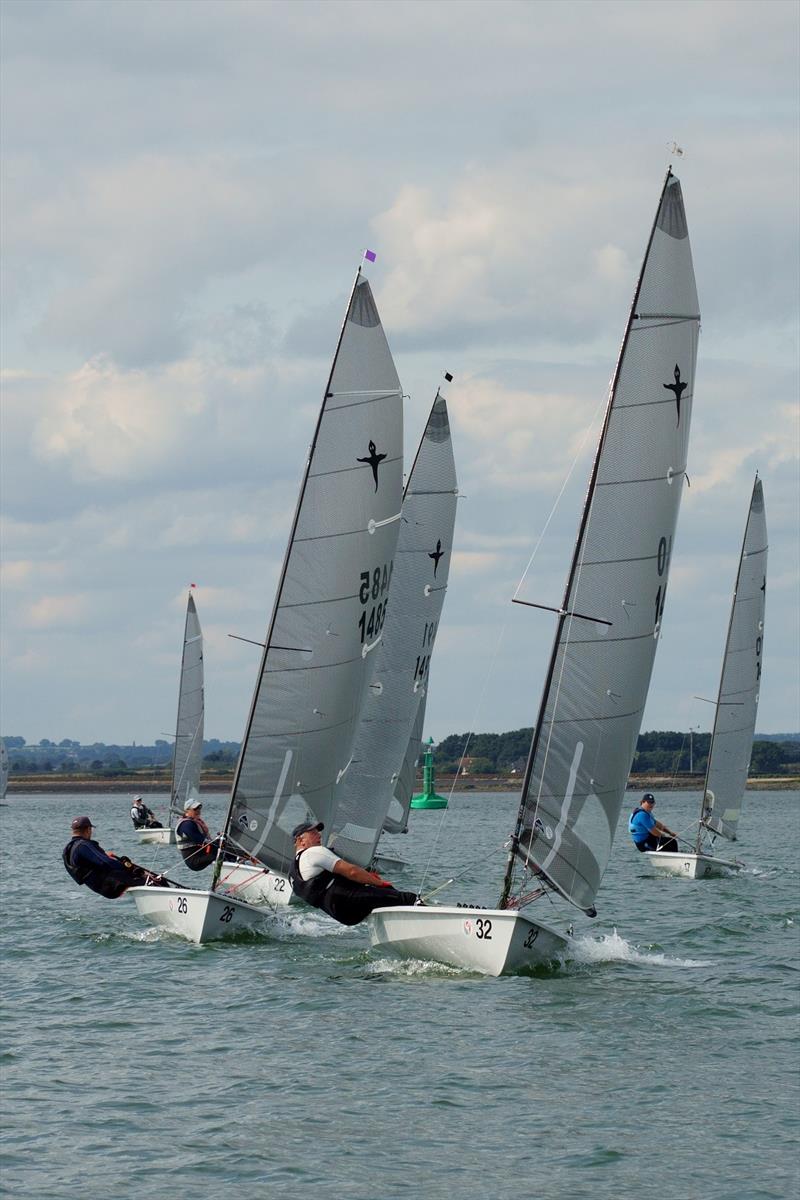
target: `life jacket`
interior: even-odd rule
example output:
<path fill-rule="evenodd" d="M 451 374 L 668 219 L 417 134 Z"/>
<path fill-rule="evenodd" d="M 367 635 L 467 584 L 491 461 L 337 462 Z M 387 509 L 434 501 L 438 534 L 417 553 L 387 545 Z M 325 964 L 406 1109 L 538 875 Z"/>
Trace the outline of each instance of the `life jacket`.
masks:
<path fill-rule="evenodd" d="M 631 814 L 629 818 L 628 828 L 633 840 L 636 843 L 645 841 L 650 832 L 649 830 L 645 832 L 645 837 L 636 838 L 636 833 L 639 832 L 639 825 L 635 823 L 635 819 L 638 814 L 646 811 L 639 805 Z"/>
<path fill-rule="evenodd" d="M 89 840 L 75 836 L 65 847 L 62 853 L 65 869 L 77 884 L 86 886 L 96 893 L 108 898 L 118 898 L 129 887 L 144 881 L 143 872 L 141 880 L 137 878 L 138 873 L 130 863 L 131 876 L 129 880 L 124 880 L 109 873 L 109 869 L 93 863 L 74 863 L 72 856 L 76 843 Z M 90 840 L 90 844 L 94 845 L 97 849 L 102 849 L 97 842 Z M 126 860 L 119 860 L 122 867 L 126 866 Z"/>
<path fill-rule="evenodd" d="M 336 878 L 333 872 L 324 870 L 310 880 L 303 879 L 299 867 L 299 857 L 305 851 L 301 850 L 289 867 L 288 874 L 294 893 L 307 903 L 326 912 L 330 915 L 334 915 L 330 906 L 331 897 L 329 891 Z"/>

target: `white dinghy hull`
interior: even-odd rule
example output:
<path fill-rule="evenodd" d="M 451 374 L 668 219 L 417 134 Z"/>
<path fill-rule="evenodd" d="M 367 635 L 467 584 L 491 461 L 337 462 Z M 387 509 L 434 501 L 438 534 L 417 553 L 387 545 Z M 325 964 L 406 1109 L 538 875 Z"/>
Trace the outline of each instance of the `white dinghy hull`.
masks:
<path fill-rule="evenodd" d="M 700 879 L 712 877 L 723 877 L 741 869 L 741 864 L 737 862 L 695 853 L 680 853 L 657 851 L 645 851 L 644 855 L 657 872 L 690 879 Z"/>
<path fill-rule="evenodd" d="M 174 828 L 143 828 L 136 830 L 137 838 L 140 844 L 159 845 L 176 845 L 177 839 Z"/>
<path fill-rule="evenodd" d="M 274 870 L 252 864 L 241 864 L 233 865 L 226 863 L 223 867 L 218 886 L 237 899 L 251 905 L 266 905 L 273 908 L 285 907 L 292 903 L 299 903 L 293 891 L 291 883 L 287 876 Z"/>
<path fill-rule="evenodd" d="M 437 962 L 495 977 L 558 958 L 570 946 L 568 937 L 513 910 L 434 906 L 379 908 L 370 915 L 368 923 L 372 948 L 403 958 Z"/>
<path fill-rule="evenodd" d="M 139 913 L 151 925 L 166 928 L 197 944 L 226 938 L 244 929 L 261 926 L 265 910 L 244 903 L 222 893 L 191 889 L 144 886 L 129 888 L 127 894 L 134 899 Z"/>

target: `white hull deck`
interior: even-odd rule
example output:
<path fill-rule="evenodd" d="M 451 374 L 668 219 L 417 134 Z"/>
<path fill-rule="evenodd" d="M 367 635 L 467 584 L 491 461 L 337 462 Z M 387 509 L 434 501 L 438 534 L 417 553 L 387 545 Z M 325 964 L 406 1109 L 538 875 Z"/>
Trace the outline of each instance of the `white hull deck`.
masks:
<path fill-rule="evenodd" d="M 166 928 L 196 943 L 223 939 L 248 928 L 259 927 L 263 922 L 265 909 L 251 906 L 222 893 L 193 889 L 143 886 L 128 889 L 127 894 L 134 899 L 139 914 L 151 925 Z"/>
<path fill-rule="evenodd" d="M 284 874 L 267 868 L 245 863 L 237 864 L 224 863 L 219 882 L 219 887 L 237 899 L 252 905 L 264 905 L 274 908 L 285 907 L 292 903 L 296 904 L 300 901 L 295 897 L 290 880 Z"/>
<path fill-rule="evenodd" d="M 696 853 L 681 853 L 657 851 L 644 851 L 644 856 L 657 872 L 691 879 L 700 879 L 712 877 L 723 877 L 741 869 L 741 863 Z"/>
<path fill-rule="evenodd" d="M 165 828 L 141 828 L 135 831 L 138 840 L 140 844 L 162 845 L 174 845 L 178 842 L 174 828 L 167 827 Z"/>
<path fill-rule="evenodd" d="M 435 906 L 416 906 L 376 909 L 369 918 L 368 925 L 373 949 L 400 957 L 432 961 L 492 976 L 497 976 L 558 958 L 569 945 L 568 937 L 543 924 L 512 910 Z"/>

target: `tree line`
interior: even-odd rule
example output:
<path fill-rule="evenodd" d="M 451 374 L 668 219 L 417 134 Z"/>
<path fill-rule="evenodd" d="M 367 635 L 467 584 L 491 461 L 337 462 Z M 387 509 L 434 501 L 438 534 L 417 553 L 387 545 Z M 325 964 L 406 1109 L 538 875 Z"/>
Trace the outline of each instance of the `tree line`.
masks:
<path fill-rule="evenodd" d="M 54 772 L 116 777 L 142 770 L 169 777 L 173 744 L 160 738 L 152 745 L 125 745 L 94 743 L 88 746 L 67 738 L 58 743 L 46 739 L 29 746 L 23 737 L 4 737 L 12 775 L 43 774 Z M 468 733 L 448 735 L 435 748 L 436 771 L 443 775 L 466 771 L 468 775 L 517 776 L 523 773 L 533 731 L 529 727 L 503 733 Z M 703 774 L 706 768 L 711 734 L 707 733 L 668 731 L 640 733 L 632 766 L 633 774 Z M 800 773 L 800 734 L 782 734 L 756 738 L 752 747 L 750 775 L 792 775 Z M 203 770 L 207 772 L 229 773 L 235 765 L 240 746 L 236 741 L 204 740 Z"/>

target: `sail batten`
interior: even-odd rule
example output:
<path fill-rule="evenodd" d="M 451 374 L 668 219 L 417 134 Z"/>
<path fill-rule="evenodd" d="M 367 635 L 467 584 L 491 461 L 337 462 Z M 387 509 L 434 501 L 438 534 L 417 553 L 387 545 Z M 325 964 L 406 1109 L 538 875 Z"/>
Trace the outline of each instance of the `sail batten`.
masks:
<path fill-rule="evenodd" d="M 380 637 L 393 569 L 402 495 L 402 390 L 368 281 L 359 271 L 351 293 L 307 461 L 233 785 L 226 829 L 228 843 L 272 868 L 285 871 L 293 857 L 292 826 L 309 816 L 329 826 L 335 805 L 337 777 L 348 762 L 375 656 L 367 650 Z M 285 662 L 278 646 L 306 647 L 307 660 Z"/>
<path fill-rule="evenodd" d="M 644 709 L 660 630 L 687 457 L 699 323 L 699 310 L 681 190 L 678 180 L 668 171 L 636 287 L 614 376 L 569 573 L 523 784 L 520 808 L 501 904 L 508 902 L 515 859 L 524 863 L 572 903 L 590 912 L 608 860 Z M 612 626 L 576 625 L 571 613 L 594 615 L 612 621 Z M 648 324 L 641 316 L 658 314 L 658 324 Z"/>
<path fill-rule="evenodd" d="M 767 533 L 762 481 L 756 476 L 748 511 L 732 602 L 704 786 L 697 846 L 699 851 L 704 829 L 736 841 L 742 798 L 745 789 L 755 727 L 760 687 L 765 609 L 767 553 Z"/>

